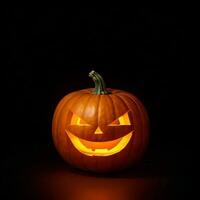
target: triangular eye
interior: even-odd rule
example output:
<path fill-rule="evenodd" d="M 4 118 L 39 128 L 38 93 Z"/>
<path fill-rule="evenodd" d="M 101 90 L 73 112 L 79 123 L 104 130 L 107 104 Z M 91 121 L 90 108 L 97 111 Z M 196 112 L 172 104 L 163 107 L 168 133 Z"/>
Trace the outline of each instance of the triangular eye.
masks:
<path fill-rule="evenodd" d="M 85 126 L 89 126 L 89 124 L 87 123 L 77 115 L 73 113 L 71 120 L 71 125 Z"/>
<path fill-rule="evenodd" d="M 117 119 L 115 120 L 110 124 L 108 125 L 110 126 L 114 126 L 127 125 L 131 125 L 128 113 L 127 111 L 125 114 L 121 116 Z"/>

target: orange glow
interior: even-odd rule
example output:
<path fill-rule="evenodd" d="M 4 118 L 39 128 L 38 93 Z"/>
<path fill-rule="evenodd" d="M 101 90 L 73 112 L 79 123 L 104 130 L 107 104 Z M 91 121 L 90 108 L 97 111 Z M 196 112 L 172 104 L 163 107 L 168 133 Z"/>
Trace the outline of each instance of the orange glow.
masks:
<path fill-rule="evenodd" d="M 112 176 L 108 175 L 104 175 L 99 176 L 95 174 L 92 174 L 74 169 L 72 170 L 62 162 L 47 161 L 42 157 L 43 162 L 42 162 L 36 166 L 31 167 L 28 172 L 24 173 L 23 179 L 25 184 L 24 187 L 29 189 L 23 189 L 23 194 L 25 194 L 26 199 L 35 199 L 42 200 L 46 199 L 53 200 L 150 200 L 161 199 L 159 200 L 173 199 L 174 195 L 170 193 L 171 179 L 167 176 L 160 175 L 155 174 L 155 171 L 160 171 L 160 165 L 154 166 L 155 165 L 146 166 L 146 163 L 135 170 L 129 170 L 112 174 Z M 49 157 L 50 154 L 41 154 L 44 156 Z"/>
<path fill-rule="evenodd" d="M 94 134 L 103 134 L 102 130 L 98 127 L 97 128 Z"/>
<path fill-rule="evenodd" d="M 73 114 L 71 121 L 71 125 L 75 125 L 84 126 L 88 126 L 90 125 L 85 122 L 85 121 L 75 114 Z"/>
<path fill-rule="evenodd" d="M 117 153 L 124 149 L 130 140 L 132 136 L 132 132 L 122 137 L 112 141 L 100 142 L 93 142 L 78 138 L 78 137 L 69 132 L 65 130 L 74 146 L 78 151 L 88 156 L 109 156 Z"/>
<path fill-rule="evenodd" d="M 109 125 L 109 126 L 113 126 L 126 125 L 131 125 L 129 118 L 128 112 L 125 113 L 125 114 L 121 116 L 117 119 L 115 120 L 110 124 Z"/>

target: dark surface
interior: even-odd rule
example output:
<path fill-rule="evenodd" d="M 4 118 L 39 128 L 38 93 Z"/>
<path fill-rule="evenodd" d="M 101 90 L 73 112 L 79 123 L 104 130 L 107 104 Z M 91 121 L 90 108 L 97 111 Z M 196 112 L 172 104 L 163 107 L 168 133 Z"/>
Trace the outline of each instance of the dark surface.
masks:
<path fill-rule="evenodd" d="M 24 187 L 17 191 L 20 195 L 26 199 L 51 199 L 62 200 L 66 199 L 83 200 L 104 199 L 117 200 L 126 199 L 124 200 L 134 199 L 143 200 L 150 199 L 148 200 L 157 199 L 177 199 L 177 197 L 171 195 L 173 188 L 171 184 L 174 180 L 173 175 L 168 173 L 169 169 L 166 169 L 165 163 L 157 163 L 147 160 L 131 169 L 128 169 L 124 171 L 106 174 L 99 174 L 81 171 L 67 165 L 60 159 L 53 158 L 53 152 L 46 152 L 41 156 L 46 158 L 44 159 L 37 159 L 34 166 L 26 167 L 26 171 L 21 172 L 20 182 Z"/>
<path fill-rule="evenodd" d="M 186 143 L 187 133 L 183 132 L 185 105 L 183 101 L 186 88 L 184 74 L 184 16 L 178 9 L 144 8 L 133 7 L 135 8 L 118 8 L 100 9 L 86 8 L 76 9 L 54 8 L 32 10 L 11 8 L 5 9 L 4 14 L 2 45 L 5 49 L 2 58 L 5 62 L 1 67 L 3 79 L 3 93 L 2 98 L 4 102 L 2 115 L 6 121 L 3 123 L 1 144 L 3 155 L 3 190 L 5 194 L 5 199 L 13 195 L 16 198 L 29 195 L 29 199 L 34 198 L 39 199 L 44 197 L 61 199 L 88 199 L 88 195 L 93 199 L 123 199 L 154 199 L 183 199 L 188 191 L 188 163 L 192 166 L 191 157 L 189 152 L 191 144 Z M 144 104 L 149 114 L 151 125 L 151 137 L 149 149 L 144 159 L 137 169 L 133 168 L 119 174 L 107 175 L 100 175 L 87 173 L 72 169 L 63 162 L 55 151 L 51 137 L 51 121 L 54 110 L 59 100 L 66 94 L 72 91 L 94 86 L 88 75 L 93 68 L 104 77 L 108 87 L 126 90 L 135 94 Z M 68 179 L 73 180 L 71 185 Z M 99 187 L 105 183 L 105 187 Z M 115 192 L 116 198 L 112 197 Z M 137 185 L 138 189 L 134 189 Z"/>

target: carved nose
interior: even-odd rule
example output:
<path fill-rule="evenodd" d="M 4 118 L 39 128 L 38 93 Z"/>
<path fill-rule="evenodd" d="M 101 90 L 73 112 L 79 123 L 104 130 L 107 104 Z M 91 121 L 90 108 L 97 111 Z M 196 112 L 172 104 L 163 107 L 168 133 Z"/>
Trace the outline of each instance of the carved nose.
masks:
<path fill-rule="evenodd" d="M 94 134 L 103 134 L 102 129 L 101 131 L 100 127 L 96 127 L 98 128 L 96 129 Z"/>

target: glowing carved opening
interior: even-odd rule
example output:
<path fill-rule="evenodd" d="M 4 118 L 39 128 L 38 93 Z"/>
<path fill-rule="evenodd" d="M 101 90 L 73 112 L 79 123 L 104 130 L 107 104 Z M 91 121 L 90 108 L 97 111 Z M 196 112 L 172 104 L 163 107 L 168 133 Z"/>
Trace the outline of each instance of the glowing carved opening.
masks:
<path fill-rule="evenodd" d="M 128 113 L 127 111 L 125 114 L 121 116 L 117 119 L 115 120 L 110 124 L 108 125 L 110 126 L 114 126 L 127 125 L 131 125 Z"/>
<path fill-rule="evenodd" d="M 130 140 L 132 136 L 132 132 L 131 132 L 125 136 L 122 137 L 115 140 L 102 142 L 92 142 L 87 140 L 81 139 L 69 132 L 65 130 L 74 146 L 77 150 L 85 155 L 90 156 L 109 156 L 117 153 L 124 149 Z"/>
<path fill-rule="evenodd" d="M 103 134 L 102 130 L 98 127 L 96 128 L 98 129 L 96 129 L 94 134 Z"/>
<path fill-rule="evenodd" d="M 85 126 L 89 126 L 90 125 L 85 122 L 85 121 L 75 114 L 73 114 L 71 120 L 71 125 Z"/>

